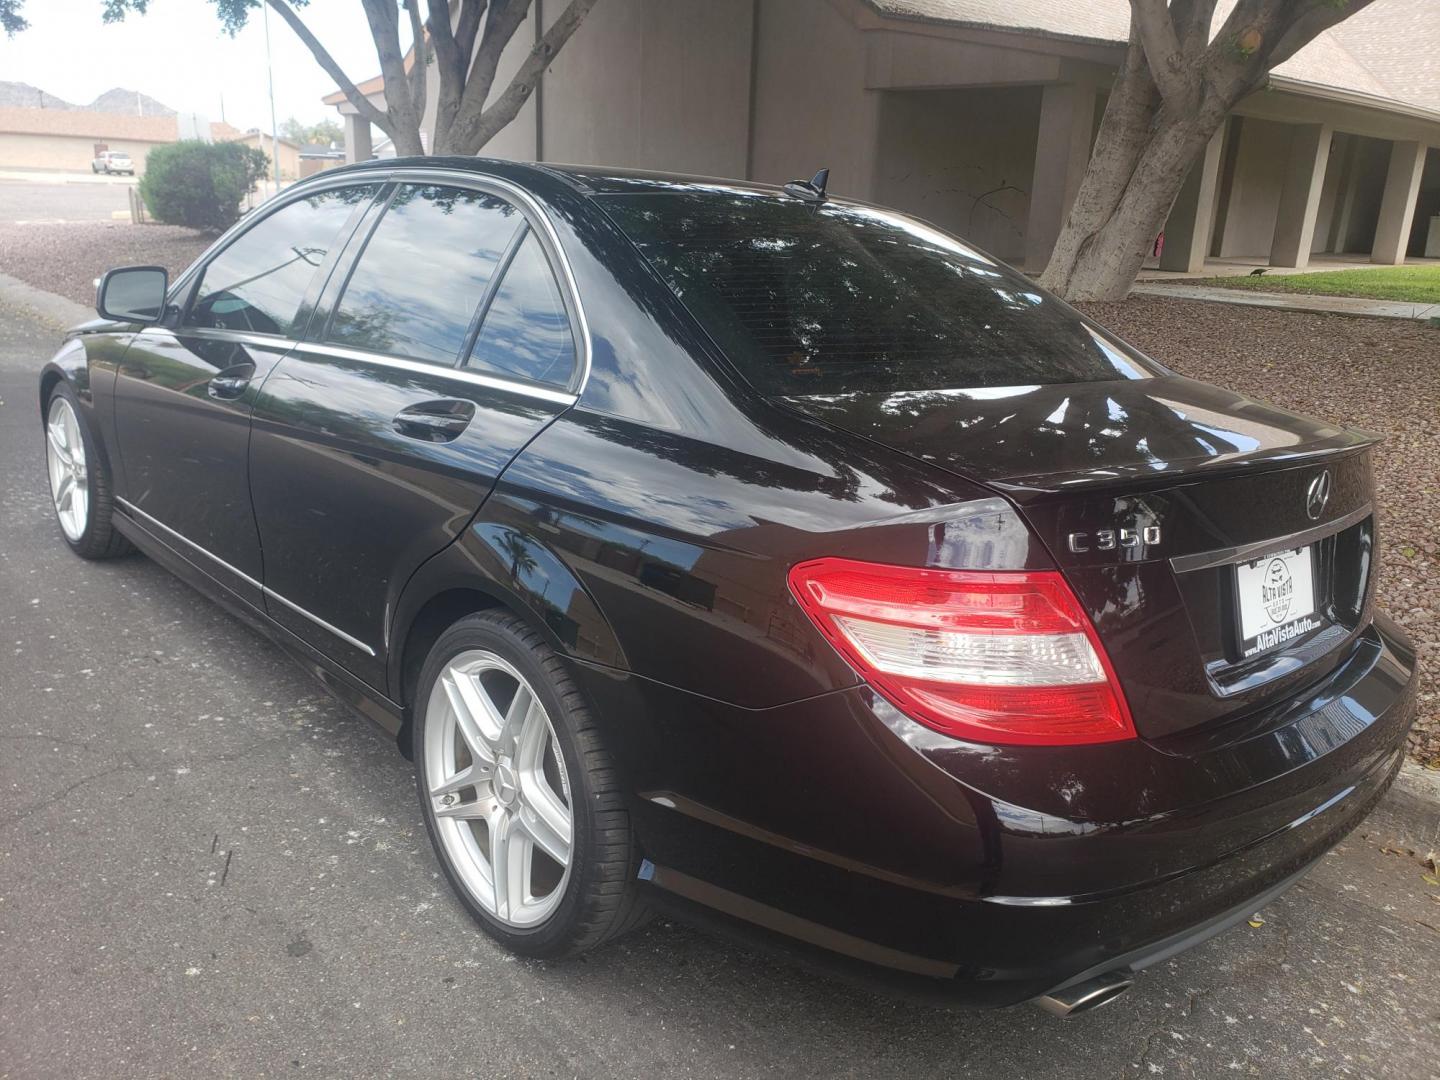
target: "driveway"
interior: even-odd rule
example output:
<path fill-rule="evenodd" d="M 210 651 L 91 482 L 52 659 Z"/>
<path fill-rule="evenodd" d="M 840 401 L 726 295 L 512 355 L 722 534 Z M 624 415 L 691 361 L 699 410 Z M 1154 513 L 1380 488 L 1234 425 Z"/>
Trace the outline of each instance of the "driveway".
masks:
<path fill-rule="evenodd" d="M 34 223 L 55 224 L 60 223 L 129 220 L 127 189 L 135 185 L 135 178 L 87 174 L 31 173 L 14 170 L 0 170 L 0 224 Z"/>
<path fill-rule="evenodd" d="M 1028 1008 L 972 1015 L 888 999 L 672 924 L 656 924 L 579 962 L 548 964 L 512 959 L 478 932 L 443 887 L 415 806 L 412 771 L 386 737 L 336 704 L 260 637 L 143 558 L 88 564 L 66 551 L 52 522 L 43 477 L 34 373 L 59 336 L 33 320 L 0 309 L 0 957 L 0 1077 L 173 1076 L 787 1077 L 1189 1077 L 1436 1076 L 1440 904 L 1407 846 L 1425 856 L 1440 824 L 1430 776 L 1409 775 L 1359 831 L 1263 917 L 1144 974 L 1133 992 L 1111 1008 L 1065 1023 Z"/>

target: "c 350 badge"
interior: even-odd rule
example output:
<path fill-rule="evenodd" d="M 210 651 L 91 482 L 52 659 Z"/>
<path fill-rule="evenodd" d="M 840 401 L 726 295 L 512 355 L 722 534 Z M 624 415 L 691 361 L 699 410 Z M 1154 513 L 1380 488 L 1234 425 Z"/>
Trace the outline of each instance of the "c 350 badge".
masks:
<path fill-rule="evenodd" d="M 1106 529 L 1093 532 L 1072 532 L 1068 534 L 1067 544 L 1070 551 L 1077 554 L 1092 551 L 1109 551 L 1121 549 L 1130 549 L 1140 546 L 1152 547 L 1161 543 L 1161 527 L 1154 525 L 1135 528 Z"/>

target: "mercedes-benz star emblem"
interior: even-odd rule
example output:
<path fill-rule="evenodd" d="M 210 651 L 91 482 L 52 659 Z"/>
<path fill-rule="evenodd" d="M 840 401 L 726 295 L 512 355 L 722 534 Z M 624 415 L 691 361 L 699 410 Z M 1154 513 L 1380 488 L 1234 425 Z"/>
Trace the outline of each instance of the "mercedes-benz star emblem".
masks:
<path fill-rule="evenodd" d="M 1331 494 L 1332 480 L 1330 469 L 1324 469 L 1311 482 L 1308 489 L 1306 499 L 1306 509 L 1308 516 L 1311 520 L 1319 520 L 1325 509 Z"/>

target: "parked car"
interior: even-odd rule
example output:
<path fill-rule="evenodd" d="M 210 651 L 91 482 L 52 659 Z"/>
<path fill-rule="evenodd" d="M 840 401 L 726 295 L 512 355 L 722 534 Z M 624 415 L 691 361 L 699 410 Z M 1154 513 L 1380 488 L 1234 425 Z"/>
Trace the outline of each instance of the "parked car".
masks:
<path fill-rule="evenodd" d="M 1371 437 L 1174 374 L 988 255 L 910 216 L 826 195 L 823 178 L 775 189 L 754 184 L 462 159 L 384 160 L 330 171 L 291 187 L 228 232 L 172 285 L 158 266 L 110 270 L 98 288 L 99 319 L 76 328 L 39 376 L 50 484 L 64 541 L 81 557 L 104 558 L 138 548 L 266 632 L 342 699 L 389 730 L 415 762 L 420 810 L 455 894 L 489 935 L 524 956 L 568 957 L 616 936 L 657 908 L 789 942 L 820 962 L 984 1006 L 1038 999 L 1062 1015 L 1114 999 L 1140 970 L 1230 926 L 1278 896 L 1363 818 L 1399 769 L 1414 707 L 1415 650 L 1373 602 L 1377 555 Z"/>
<path fill-rule="evenodd" d="M 103 151 L 92 162 L 92 173 L 135 175 L 135 170 L 133 162 L 128 153 L 115 151 Z"/>

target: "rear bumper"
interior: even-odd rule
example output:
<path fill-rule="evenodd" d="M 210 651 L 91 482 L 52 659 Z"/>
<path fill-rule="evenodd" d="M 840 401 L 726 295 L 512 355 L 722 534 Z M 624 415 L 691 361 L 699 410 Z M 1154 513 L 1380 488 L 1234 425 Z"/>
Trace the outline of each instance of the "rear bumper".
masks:
<path fill-rule="evenodd" d="M 798 947 L 825 966 L 979 1006 L 1011 1005 L 1112 968 L 1138 970 L 1225 929 L 1282 891 L 1365 817 L 1398 771 L 1414 709 L 1415 657 L 1403 633 L 1382 615 L 1320 683 L 1258 715 L 1189 739 L 1061 749 L 976 747 L 933 736 L 861 687 L 769 710 L 742 710 L 602 668 L 581 669 L 635 793 L 634 818 L 647 859 L 642 875 L 655 899 L 687 915 Z"/>

